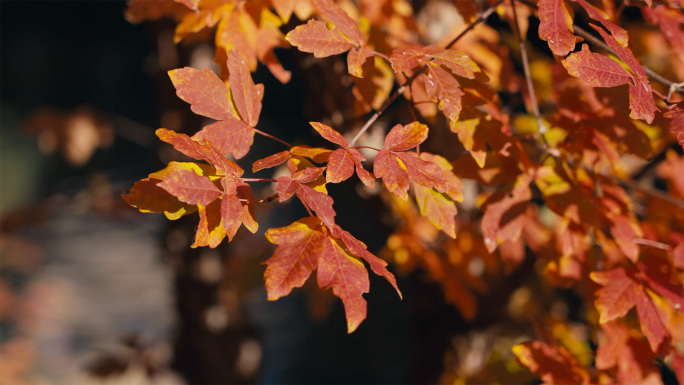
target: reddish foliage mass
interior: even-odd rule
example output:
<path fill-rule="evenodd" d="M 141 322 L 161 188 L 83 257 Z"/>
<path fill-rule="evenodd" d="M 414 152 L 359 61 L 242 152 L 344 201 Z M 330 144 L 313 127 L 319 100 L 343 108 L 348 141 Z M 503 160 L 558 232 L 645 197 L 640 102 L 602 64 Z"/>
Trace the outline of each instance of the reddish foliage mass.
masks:
<path fill-rule="evenodd" d="M 269 300 L 275 300 L 304 285 L 315 270 L 319 288 L 328 289 L 344 303 L 348 333 L 356 330 L 367 316 L 368 268 L 388 281 L 402 295 L 387 262 L 401 273 L 419 270 L 442 287 L 445 299 L 471 321 L 484 309 L 482 302 L 516 270 L 530 281 L 511 288 L 508 308 L 500 310 L 516 324 L 536 319 L 540 339 L 509 346 L 507 351 L 481 359 L 479 370 L 448 364 L 443 379 L 448 382 L 509 382 L 490 373 L 516 360 L 546 383 L 659 383 L 657 360 L 680 372 L 684 301 L 684 100 L 682 5 L 675 1 L 619 3 L 581 0 L 490 1 L 484 10 L 476 0 L 455 2 L 467 25 L 446 36 L 429 36 L 430 4 L 414 9 L 409 1 L 289 0 L 240 1 L 132 0 L 126 15 L 132 22 L 168 16 L 177 19 L 176 40 L 200 39 L 215 31 L 216 59 L 222 74 L 186 67 L 168 72 L 177 94 L 197 114 L 213 120 L 192 136 L 160 128 L 156 136 L 196 162 L 176 162 L 136 183 L 122 198 L 143 212 L 163 213 L 171 220 L 198 211 L 199 222 L 193 246 L 217 247 L 227 235 L 230 242 L 242 225 L 254 233 L 260 224 L 254 206 L 299 201 L 309 215 L 283 227 L 265 229 L 266 239 L 277 246 L 263 273 Z M 323 137 L 326 146 L 292 145 L 259 128 L 265 86 L 253 82 L 251 74 L 261 62 L 282 83 L 291 79 L 274 54 L 276 48 L 302 51 L 294 60 L 301 70 L 317 65 L 317 82 L 308 97 L 321 100 L 330 115 L 306 127 L 287 127 Z M 325 186 L 341 182 L 357 184 L 363 196 L 378 196 L 395 222 L 380 258 L 336 222 L 335 199 Z M 277 172 L 272 178 L 245 176 L 238 162 L 254 150 L 255 137 L 276 140 L 287 148 L 252 162 L 252 173 Z M 583 304 L 573 320 L 563 310 L 555 288 L 570 289 Z M 511 27 L 494 30 L 484 22 L 494 14 Z M 549 54 L 525 42 L 538 39 L 549 47 Z M 532 30 L 527 17 L 539 18 L 539 30 Z M 272 192 L 254 186 L 259 182 L 272 183 Z M 624 8 L 630 7 L 630 24 L 625 24 Z M 659 25 L 649 29 L 637 25 L 639 21 Z"/>

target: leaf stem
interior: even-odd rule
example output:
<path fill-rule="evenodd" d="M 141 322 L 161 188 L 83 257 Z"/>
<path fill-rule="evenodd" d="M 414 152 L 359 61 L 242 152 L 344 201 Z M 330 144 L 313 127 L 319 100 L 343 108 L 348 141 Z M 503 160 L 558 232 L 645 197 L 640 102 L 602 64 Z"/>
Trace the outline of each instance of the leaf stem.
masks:
<path fill-rule="evenodd" d="M 240 199 L 241 202 L 252 203 L 268 203 L 278 198 L 278 193 L 275 194 L 269 197 L 258 200 L 252 200 L 244 199 Z"/>
<path fill-rule="evenodd" d="M 291 148 L 294 146 L 289 143 L 274 136 L 264 132 L 258 129 L 254 128 L 255 132 L 261 135 L 269 138 L 279 142 L 285 145 L 290 148 Z"/>
<path fill-rule="evenodd" d="M 358 132 L 350 142 L 348 146 L 352 147 L 356 142 L 384 112 L 413 81 L 428 68 L 426 64 L 411 75 L 404 83 L 400 85 L 388 99 L 383 104 L 380 109 L 376 111 Z M 488 18 L 504 0 L 498 0 L 495 4 L 491 5 L 488 9 L 481 13 L 479 17 L 471 23 L 460 33 L 447 44 L 445 48 L 450 48 L 476 26 Z"/>
<path fill-rule="evenodd" d="M 380 152 L 378 151 L 382 151 L 381 150 L 374 147 L 368 146 L 356 146 L 353 148 L 357 149 L 364 148 L 374 150 Z"/>
<path fill-rule="evenodd" d="M 547 129 L 542 120 L 540 113 L 533 82 L 530 71 L 529 60 L 527 54 L 525 42 L 522 36 L 520 28 L 516 9 L 515 0 L 510 0 L 511 6 L 513 11 L 513 15 L 515 28 L 515 33 L 518 40 L 523 68 L 532 108 L 538 128 L 535 137 L 540 137 L 545 140 L 544 134 L 546 133 Z"/>
<path fill-rule="evenodd" d="M 245 182 L 277 182 L 277 180 L 276 179 L 262 178 L 241 178 L 239 179 Z"/>
<path fill-rule="evenodd" d="M 633 239 L 634 243 L 635 243 L 660 249 L 668 251 L 672 249 L 672 246 L 664 243 L 642 238 L 635 238 Z"/>

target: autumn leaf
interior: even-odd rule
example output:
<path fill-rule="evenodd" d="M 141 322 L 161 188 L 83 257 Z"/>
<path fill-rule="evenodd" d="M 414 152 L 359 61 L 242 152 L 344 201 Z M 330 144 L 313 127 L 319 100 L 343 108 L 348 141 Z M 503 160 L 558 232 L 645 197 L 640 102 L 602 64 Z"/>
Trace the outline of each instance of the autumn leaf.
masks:
<path fill-rule="evenodd" d="M 285 162 L 289 159 L 291 155 L 289 151 L 283 151 L 258 160 L 254 162 L 252 168 L 252 172 L 256 172 L 265 169 L 275 167 Z"/>
<path fill-rule="evenodd" d="M 243 170 L 236 164 L 232 161 L 228 159 L 217 149 L 206 142 L 201 144 L 184 134 L 179 134 L 167 129 L 161 128 L 154 132 L 161 140 L 172 145 L 175 149 L 184 154 L 195 159 L 208 161 L 211 165 L 215 167 L 217 173 L 221 175 L 226 175 L 234 177 L 238 177 L 243 174 Z"/>
<path fill-rule="evenodd" d="M 584 44 L 581 51 L 572 53 L 567 58 L 562 61 L 562 63 L 571 75 L 581 79 L 586 84 L 593 87 L 613 87 L 630 83 L 632 77 L 619 63 L 605 56 L 591 52 L 586 44 Z"/>
<path fill-rule="evenodd" d="M 393 275 L 385 269 L 386 263 L 367 251 L 364 244 L 336 225 L 331 228 L 325 227 L 319 218 L 309 217 L 297 221 L 289 226 L 267 230 L 266 237 L 270 242 L 278 245 L 273 256 L 266 261 L 267 268 L 264 274 L 269 300 L 274 300 L 290 293 L 293 288 L 302 286 L 315 268 L 319 286 L 323 289 L 332 288 L 333 294 L 342 300 L 345 308 L 348 332 L 352 333 L 366 317 L 367 303 L 361 294 L 369 292 L 370 285 L 367 270 L 357 257 L 362 258 L 368 262 L 375 273 L 385 277 L 395 288 L 400 295 Z"/>
<path fill-rule="evenodd" d="M 412 47 L 399 47 L 401 48 L 394 49 L 389 57 L 394 72 L 398 73 L 410 70 L 424 63 L 425 54 L 418 48 Z"/>
<path fill-rule="evenodd" d="M 374 173 L 376 177 L 380 177 L 388 190 L 404 200 L 408 200 L 409 179 L 427 188 L 435 188 L 442 193 L 448 190 L 447 183 L 439 166 L 431 162 L 423 160 L 414 152 L 398 152 L 413 148 L 423 142 L 427 136 L 428 130 L 427 126 L 414 122 L 404 126 L 398 124 L 390 130 L 385 140 L 385 147 L 376 156 L 374 162 Z"/>
<path fill-rule="evenodd" d="M 589 374 L 583 369 L 579 365 L 576 359 L 562 346 L 552 347 L 540 341 L 529 341 L 524 343 L 515 345 L 512 349 L 518 360 L 531 371 L 539 376 L 544 383 L 551 384 L 567 385 L 588 384 L 590 379 Z"/>
<path fill-rule="evenodd" d="M 232 50 L 228 52 L 228 68 L 230 73 L 229 78 L 233 100 L 242 120 L 251 127 L 255 127 L 258 121 L 261 110 L 264 91 L 263 84 L 255 85 L 252 80 L 251 75 L 246 63 L 237 51 Z"/>
<path fill-rule="evenodd" d="M 178 97 L 190 104 L 193 112 L 197 114 L 217 120 L 224 120 L 230 117 L 238 117 L 231 100 L 230 90 L 226 85 L 214 72 L 207 68 L 200 70 L 189 67 L 169 71 L 169 75 L 176 90 Z"/>
<path fill-rule="evenodd" d="M 467 53 L 453 49 L 447 49 L 432 45 L 423 47 L 421 51 L 427 58 L 432 59 L 432 62 L 438 66 L 442 65 L 449 69 L 454 74 L 469 79 L 475 79 L 477 75 L 483 76 L 479 67 L 470 57 Z"/>
<path fill-rule="evenodd" d="M 225 120 L 214 123 L 205 127 L 192 137 L 197 142 L 207 141 L 223 153 L 232 153 L 236 159 L 240 159 L 247 154 L 253 143 L 255 130 L 243 121 L 234 117 L 230 117 Z"/>
<path fill-rule="evenodd" d="M 443 231 L 452 238 L 456 238 L 456 227 L 455 218 L 457 211 L 455 204 L 449 197 L 431 188 L 424 187 L 418 184 L 413 184 L 416 199 L 421 215 L 426 216 L 436 228 Z"/>
<path fill-rule="evenodd" d="M 326 236 L 321 229 L 321 221 L 315 217 L 308 217 L 299 220 L 286 227 L 269 229 L 265 234 L 270 243 L 278 245 L 273 256 L 266 261 L 267 268 L 264 274 L 266 288 L 269 300 L 275 300 L 289 294 L 293 288 L 301 287 L 317 267 L 319 256 L 322 250 L 323 240 Z"/>
<path fill-rule="evenodd" d="M 540 21 L 539 30 L 539 34 L 540 38 L 548 42 L 551 49 L 554 55 L 563 57 L 574 49 L 576 39 L 574 35 L 572 26 L 573 20 L 573 16 L 571 8 L 566 4 L 565 0 L 540 0 L 538 4 L 538 13 Z"/>
<path fill-rule="evenodd" d="M 322 137 L 331 142 L 339 145 L 344 148 L 333 151 L 328 158 L 327 173 L 326 180 L 330 183 L 338 183 L 347 179 L 354 173 L 355 167 L 357 174 L 362 182 L 369 188 L 373 188 L 375 180 L 373 175 L 363 168 L 362 162 L 366 159 L 357 149 L 348 147 L 348 143 L 344 137 L 331 127 L 318 122 L 309 122 Z"/>
<path fill-rule="evenodd" d="M 300 25 L 286 35 L 286 38 L 292 45 L 297 47 L 300 51 L 312 53 L 318 58 L 344 53 L 354 47 L 354 43 L 344 36 L 339 29 L 329 30 L 324 21 L 310 20 L 304 25 Z"/>
<path fill-rule="evenodd" d="M 218 198 L 221 192 L 208 177 L 201 176 L 192 171 L 186 170 L 176 170 L 163 181 L 157 185 L 162 188 L 177 198 L 181 201 L 189 204 L 205 206 Z"/>
<path fill-rule="evenodd" d="M 662 346 L 668 341 L 670 337 L 661 314 L 663 310 L 659 309 L 643 285 L 632 278 L 634 272 L 629 273 L 625 268 L 620 267 L 609 271 L 591 272 L 590 278 L 604 287 L 598 290 L 596 305 L 600 315 L 600 323 L 602 324 L 624 316 L 632 308 L 636 306 L 643 333 L 647 338 L 653 352 L 659 352 Z"/>
<path fill-rule="evenodd" d="M 532 178 L 527 175 L 523 175 L 518 179 L 514 185 L 499 189 L 489 197 L 483 205 L 482 209 L 484 213 L 481 223 L 485 245 L 490 253 L 494 252 L 499 245 L 506 241 L 514 241 L 520 238 L 525 222 L 525 215 L 527 211 L 527 205 L 531 197 L 531 191 L 529 187 Z"/>
<path fill-rule="evenodd" d="M 434 101 L 439 103 L 439 108 L 451 121 L 457 121 L 462 108 L 461 103 L 461 97 L 465 94 L 461 89 L 460 85 L 454 76 L 439 66 L 431 64 L 428 68 L 428 73 L 425 80 L 427 95 Z"/>
<path fill-rule="evenodd" d="M 273 5 L 277 13 L 285 24 L 288 22 L 296 4 L 296 0 L 272 0 Z"/>
<path fill-rule="evenodd" d="M 348 73 L 356 77 L 361 78 L 364 76 L 363 70 L 363 66 L 369 58 L 373 57 L 374 53 L 368 46 L 365 45 L 358 49 L 355 47 L 350 50 L 347 59 Z"/>
<path fill-rule="evenodd" d="M 343 34 L 347 37 L 357 46 L 365 45 L 365 38 L 354 20 L 344 11 L 340 8 L 331 0 L 313 0 L 314 5 L 321 16 L 333 24 Z"/>
<path fill-rule="evenodd" d="M 582 7 L 592 19 L 600 22 L 605 28 L 609 30 L 619 43 L 619 44 L 627 48 L 628 40 L 628 35 L 626 30 L 612 23 L 604 12 L 593 6 L 584 0 L 572 0 L 582 6 Z"/>
<path fill-rule="evenodd" d="M 182 202 L 162 188 L 158 186 L 161 180 L 149 178 L 146 178 L 135 182 L 128 193 L 122 194 L 122 198 L 130 205 L 136 208 L 142 212 L 164 213 L 167 218 L 171 220 L 175 220 L 186 214 L 196 211 L 196 207 Z"/>
<path fill-rule="evenodd" d="M 662 115 L 667 118 L 672 119 L 669 125 L 669 131 L 675 135 L 680 145 L 684 148 L 684 101 L 680 102 Z"/>

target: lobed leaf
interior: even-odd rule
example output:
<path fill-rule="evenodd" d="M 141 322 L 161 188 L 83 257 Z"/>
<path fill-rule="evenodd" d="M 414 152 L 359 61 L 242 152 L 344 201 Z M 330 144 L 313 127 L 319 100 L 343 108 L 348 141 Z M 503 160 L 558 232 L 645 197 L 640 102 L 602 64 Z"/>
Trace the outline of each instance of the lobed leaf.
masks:
<path fill-rule="evenodd" d="M 321 16 L 330 22 L 357 46 L 361 46 L 365 44 L 365 38 L 355 21 L 344 11 L 340 8 L 331 0 L 313 0 L 314 5 Z"/>
<path fill-rule="evenodd" d="M 186 170 L 176 170 L 157 186 L 162 188 L 181 201 L 189 204 L 205 206 L 218 198 L 221 192 L 208 177 L 201 176 L 192 171 Z"/>
<path fill-rule="evenodd" d="M 385 141 L 385 147 L 390 151 L 404 151 L 415 147 L 426 140 L 428 135 L 428 127 L 424 124 L 417 122 L 413 122 L 403 126 L 399 124 L 395 125 L 386 136 Z"/>
<path fill-rule="evenodd" d="M 291 155 L 289 151 L 283 151 L 258 160 L 254 162 L 252 168 L 252 172 L 256 172 L 265 169 L 275 167 L 285 162 L 290 159 Z"/>
<path fill-rule="evenodd" d="M 355 47 L 350 50 L 348 54 L 347 59 L 348 73 L 355 77 L 362 78 L 364 75 L 363 67 L 369 58 L 372 58 L 374 55 L 373 50 L 366 45 L 365 45 L 358 49 Z"/>
<path fill-rule="evenodd" d="M 454 49 L 445 49 L 441 47 L 431 45 L 423 48 L 422 51 L 426 56 L 431 57 L 434 63 L 438 66 L 442 65 L 450 69 L 453 74 L 470 79 L 475 79 L 477 73 L 481 73 L 481 70 L 477 64 L 472 60 L 468 54 Z"/>
<path fill-rule="evenodd" d="M 574 49 L 576 40 L 573 31 L 573 19 L 572 10 L 568 6 L 564 0 L 540 0 L 538 4 L 538 14 L 540 22 L 539 29 L 539 35 L 541 39 L 547 41 L 551 50 L 554 55 L 564 57 Z"/>
<path fill-rule="evenodd" d="M 180 98 L 190 104 L 192 111 L 197 114 L 217 120 L 224 120 L 237 115 L 232 103 L 230 95 L 230 89 L 214 72 L 207 68 L 200 70 L 189 67 L 183 67 L 185 68 L 172 70 L 168 72 L 177 94 Z"/>
<path fill-rule="evenodd" d="M 395 73 L 407 71 L 419 66 L 424 63 L 424 53 L 420 49 L 412 47 L 403 47 L 394 49 L 389 57 L 389 60 Z"/>
<path fill-rule="evenodd" d="M 428 218 L 433 225 L 439 230 L 443 230 L 448 235 L 452 238 L 456 238 L 456 227 L 455 218 L 457 211 L 455 204 L 449 197 L 430 188 L 425 187 L 418 184 L 414 184 L 414 188 L 415 196 L 421 215 Z"/>
<path fill-rule="evenodd" d="M 262 100 L 264 92 L 264 88 L 263 84 L 255 85 L 252 80 L 250 72 L 244 59 L 236 50 L 229 50 L 228 55 L 229 83 L 230 83 L 233 100 L 242 120 L 251 127 L 255 127 L 258 122 L 262 106 Z"/>
<path fill-rule="evenodd" d="M 233 117 L 229 117 L 228 119 L 214 123 L 205 127 L 194 135 L 192 139 L 198 142 L 207 141 L 224 154 L 232 153 L 235 158 L 239 159 L 243 157 L 247 154 L 253 143 L 255 130 L 243 121 Z"/>
<path fill-rule="evenodd" d="M 584 0 L 572 0 L 582 6 L 582 7 L 592 19 L 600 22 L 605 28 L 609 30 L 619 43 L 619 44 L 627 48 L 628 42 L 628 36 L 627 31 L 611 22 L 605 14 L 604 12 L 593 6 Z"/>
<path fill-rule="evenodd" d="M 605 56 L 590 52 L 588 46 L 584 44 L 581 51 L 572 53 L 565 59 L 562 62 L 570 75 L 580 78 L 586 84 L 593 87 L 613 87 L 630 83 L 632 76 L 617 62 Z"/>
<path fill-rule="evenodd" d="M 439 101 L 439 109 L 452 121 L 457 121 L 462 108 L 461 103 L 461 98 L 465 93 L 461 90 L 461 86 L 453 75 L 445 70 L 441 67 L 436 65 L 430 65 L 428 73 L 425 78 L 425 83 L 427 94 L 434 102 Z"/>
<path fill-rule="evenodd" d="M 675 135 L 680 145 L 684 148 L 684 102 L 683 100 L 662 115 L 665 117 L 671 119 L 669 126 L 669 131 Z"/>
<path fill-rule="evenodd" d="M 313 53 L 315 58 L 321 58 L 342 53 L 347 51 L 354 47 L 354 43 L 348 39 L 337 29 L 329 30 L 324 22 L 311 19 L 304 25 L 300 25 L 286 35 L 286 38 L 292 45 L 297 47 L 300 51 Z"/>

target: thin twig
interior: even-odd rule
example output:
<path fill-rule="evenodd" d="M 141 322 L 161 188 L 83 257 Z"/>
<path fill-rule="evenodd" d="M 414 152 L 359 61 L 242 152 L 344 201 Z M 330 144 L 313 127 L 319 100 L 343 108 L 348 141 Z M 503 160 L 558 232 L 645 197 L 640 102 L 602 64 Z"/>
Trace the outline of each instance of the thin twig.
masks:
<path fill-rule="evenodd" d="M 279 142 L 289 147 L 290 148 L 292 148 L 294 146 L 289 143 L 274 136 L 264 132 L 258 129 L 254 128 L 255 132 L 261 135 L 269 138 Z"/>
<path fill-rule="evenodd" d="M 548 131 L 543 123 L 540 113 L 533 82 L 530 71 L 529 62 L 527 55 L 526 46 L 519 25 L 515 2 L 515 0 L 510 0 L 511 6 L 513 10 L 513 15 L 516 35 L 518 40 L 523 68 L 531 103 L 533 112 L 538 128 L 537 133 L 534 135 L 537 137 L 541 136 L 545 140 L 544 134 Z"/>
<path fill-rule="evenodd" d="M 679 208 L 684 210 L 684 201 L 673 197 L 670 195 L 659 190 L 654 189 L 643 186 L 637 182 L 631 179 L 620 179 L 616 177 L 610 177 L 616 182 L 622 184 L 632 189 L 640 192 L 654 197 L 662 200 Z"/>
<path fill-rule="evenodd" d="M 384 112 L 413 81 L 428 68 L 426 64 L 414 73 L 402 84 L 395 91 L 371 117 L 348 144 L 351 148 L 356 142 Z M 447 44 L 445 48 L 450 48 L 471 30 L 476 26 L 488 18 L 504 0 L 499 0 L 486 10 L 475 20 L 470 24 L 458 35 Z"/>
<path fill-rule="evenodd" d="M 277 182 L 277 180 L 276 179 L 262 178 L 241 178 L 239 179 L 245 182 Z"/>
<path fill-rule="evenodd" d="M 660 249 L 668 251 L 672 249 L 672 246 L 664 243 L 642 238 L 634 238 L 633 241 L 635 243 Z"/>

